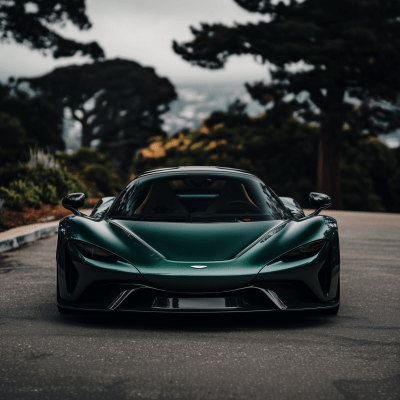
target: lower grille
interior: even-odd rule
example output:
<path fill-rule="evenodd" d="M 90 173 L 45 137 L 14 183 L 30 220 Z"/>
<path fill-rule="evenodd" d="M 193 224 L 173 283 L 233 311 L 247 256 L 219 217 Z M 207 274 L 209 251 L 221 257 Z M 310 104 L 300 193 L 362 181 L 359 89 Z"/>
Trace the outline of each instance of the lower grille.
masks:
<path fill-rule="evenodd" d="M 233 292 L 209 293 L 182 293 L 166 292 L 151 288 L 143 287 L 132 292 L 120 305 L 117 309 L 126 310 L 149 309 L 180 310 L 208 310 L 229 309 L 233 310 L 248 309 L 258 309 L 273 310 L 278 308 L 268 296 L 260 290 L 256 288 L 250 288 L 232 291 Z"/>
<path fill-rule="evenodd" d="M 176 298 L 160 297 L 156 297 L 152 305 L 152 308 L 167 309 L 235 309 L 239 309 L 248 306 L 241 297 L 213 298 Z"/>
<path fill-rule="evenodd" d="M 159 289 L 145 286 L 141 283 L 131 282 L 106 282 L 98 281 L 91 284 L 87 288 L 77 300 L 69 304 L 75 308 L 94 309 L 98 310 L 143 311 L 185 312 L 190 311 L 218 312 L 253 311 L 267 311 L 313 309 L 331 305 L 320 301 L 305 283 L 297 281 L 277 281 L 261 282 L 249 287 L 223 292 L 169 292 Z"/>

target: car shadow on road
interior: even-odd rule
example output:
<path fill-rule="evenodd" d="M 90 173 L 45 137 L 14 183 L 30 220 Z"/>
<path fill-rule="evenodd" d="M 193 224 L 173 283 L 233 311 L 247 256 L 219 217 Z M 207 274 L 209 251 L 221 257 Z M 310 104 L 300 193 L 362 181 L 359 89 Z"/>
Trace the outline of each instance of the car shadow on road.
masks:
<path fill-rule="evenodd" d="M 164 314 L 116 313 L 117 314 L 101 313 L 94 313 L 66 315 L 60 315 L 56 322 L 68 326 L 74 326 L 85 327 L 91 329 L 125 329 L 142 330 L 165 331 L 199 331 L 208 332 L 212 331 L 251 330 L 261 330 L 274 331 L 311 328 L 327 326 L 336 324 L 338 320 L 336 316 L 328 316 L 303 312 L 298 313 L 286 312 L 281 314 L 267 313 L 241 314 L 182 314 L 178 315 Z"/>

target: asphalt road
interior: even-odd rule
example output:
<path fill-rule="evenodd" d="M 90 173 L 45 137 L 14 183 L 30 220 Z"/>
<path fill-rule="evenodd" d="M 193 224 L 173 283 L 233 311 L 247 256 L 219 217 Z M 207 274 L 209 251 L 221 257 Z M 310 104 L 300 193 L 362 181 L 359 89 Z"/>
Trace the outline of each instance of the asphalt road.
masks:
<path fill-rule="evenodd" d="M 28 247 L 0 257 L 0 399 L 64 399 L 185 399 L 307 399 L 392 400 L 400 398 L 399 332 L 400 320 L 400 215 L 389 215 L 327 212 L 338 219 L 342 254 L 341 290 L 342 302 L 339 313 L 336 317 L 303 315 L 233 317 L 209 316 L 138 316 L 130 314 L 104 318 L 96 316 L 59 316 L 56 306 L 55 265 L 56 237 L 44 240 Z"/>

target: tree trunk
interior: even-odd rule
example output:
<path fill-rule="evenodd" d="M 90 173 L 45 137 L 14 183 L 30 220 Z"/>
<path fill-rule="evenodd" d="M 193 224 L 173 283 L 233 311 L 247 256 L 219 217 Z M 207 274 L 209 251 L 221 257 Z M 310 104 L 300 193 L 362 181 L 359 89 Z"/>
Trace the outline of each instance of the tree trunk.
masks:
<path fill-rule="evenodd" d="M 91 115 L 92 114 L 87 113 L 86 114 L 82 108 L 78 108 L 79 111 L 82 111 L 84 117 L 80 117 L 76 115 L 74 110 L 71 110 L 73 119 L 81 124 L 81 147 L 90 147 L 90 144 L 93 139 L 93 133 L 91 128 L 93 128 L 88 124 L 88 120 Z"/>
<path fill-rule="evenodd" d="M 331 208 L 337 210 L 341 208 L 340 166 L 340 158 L 341 136 L 342 127 L 341 124 L 335 123 L 323 122 L 319 134 L 317 182 L 317 191 L 329 195 L 332 200 L 332 204 Z"/>
<path fill-rule="evenodd" d="M 81 140 L 81 146 L 84 147 L 90 147 L 90 144 L 93 139 L 92 136 L 92 132 L 89 125 L 87 124 L 85 119 L 84 118 L 78 122 L 82 123 L 81 124 L 81 131 L 82 135 Z"/>

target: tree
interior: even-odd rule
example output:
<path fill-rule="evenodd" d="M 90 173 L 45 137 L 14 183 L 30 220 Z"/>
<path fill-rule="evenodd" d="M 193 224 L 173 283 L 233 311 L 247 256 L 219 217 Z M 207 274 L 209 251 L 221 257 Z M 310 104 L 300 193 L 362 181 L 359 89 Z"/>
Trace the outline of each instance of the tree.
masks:
<path fill-rule="evenodd" d="M 32 96 L 27 91 L 19 89 L 11 80 L 10 85 L 0 85 L 0 111 L 5 113 L 18 120 L 25 133 L 23 141 L 18 141 L 19 145 L 14 149 L 22 154 L 29 153 L 29 147 L 33 148 L 38 147 L 54 154 L 58 150 L 64 150 L 65 145 L 62 136 L 62 122 L 63 114 L 47 98 L 42 95 Z M 15 138 L 10 138 L 6 140 L 15 140 Z"/>
<path fill-rule="evenodd" d="M 398 108 L 394 106 L 398 98 L 400 86 L 400 76 L 397 71 L 400 59 L 400 0 L 323 0 L 307 0 L 300 2 L 293 0 L 286 4 L 269 0 L 233 0 L 240 6 L 249 11 L 268 15 L 271 21 L 261 21 L 256 24 L 236 24 L 231 27 L 220 24 L 202 24 L 200 29 L 191 28 L 195 40 L 185 43 L 173 43 L 174 51 L 192 64 L 211 69 L 222 68 L 231 55 L 251 54 L 263 63 L 268 63 L 271 79 L 270 83 L 258 82 L 246 86 L 252 97 L 265 105 L 273 106 L 275 110 L 283 115 L 294 114 L 306 121 L 314 121 L 320 124 L 319 135 L 317 178 L 317 190 L 331 195 L 334 208 L 340 208 L 340 147 L 343 124 L 348 123 L 353 129 L 372 134 L 389 132 L 399 125 Z"/>
<path fill-rule="evenodd" d="M 393 152 L 396 158 L 396 169 L 393 175 L 388 179 L 385 180 L 389 186 L 391 197 L 391 203 L 392 207 L 391 207 L 390 211 L 399 212 L 400 210 L 400 147 L 399 147 L 395 149 L 394 148 Z"/>
<path fill-rule="evenodd" d="M 21 78 L 19 82 L 28 82 L 32 88 L 48 98 L 61 110 L 69 108 L 72 117 L 82 125 L 82 147 L 96 146 L 101 152 L 108 155 L 117 166 L 125 166 L 130 164 L 135 150 L 146 145 L 148 137 L 156 135 L 166 135 L 161 128 L 162 121 L 159 116 L 168 110 L 170 102 L 176 98 L 176 93 L 174 88 L 167 78 L 161 78 L 157 76 L 153 68 L 144 67 L 133 61 L 117 59 L 82 65 L 75 65 L 58 68 L 50 73 L 38 78 Z"/>
<path fill-rule="evenodd" d="M 28 157 L 29 153 L 28 138 L 26 132 L 22 127 L 19 120 L 10 116 L 9 114 L 0 111 L 0 166 L 1 166 L 7 163 L 15 163 L 23 160 Z"/>
<path fill-rule="evenodd" d="M 100 197 L 117 195 L 126 185 L 127 178 L 125 174 L 113 165 L 107 157 L 94 149 L 86 148 L 81 148 L 75 153 L 70 155 L 63 153 L 58 154 L 57 159 L 70 172 L 78 175 L 79 179 L 85 183 L 94 193 L 101 196 Z"/>
<path fill-rule="evenodd" d="M 180 132 L 169 138 L 154 138 L 148 147 L 139 152 L 133 163 L 133 172 L 137 174 L 150 169 L 188 165 L 217 165 L 248 170 L 262 179 L 280 196 L 294 197 L 304 208 L 310 208 L 307 195 L 315 188 L 316 178 L 314 172 L 317 159 L 318 137 L 318 128 L 299 122 L 293 118 L 275 119 L 268 114 L 252 118 L 245 114 L 214 112 L 204 123 L 200 130 Z M 394 201 L 400 198 L 400 162 L 396 170 L 395 152 L 389 148 L 377 138 L 360 135 L 347 128 L 341 144 L 342 150 L 341 170 L 343 174 L 343 184 L 344 190 L 342 200 L 343 208 L 347 210 L 400 212 L 400 201 Z M 382 183 L 382 175 L 386 176 Z"/>
<path fill-rule="evenodd" d="M 228 105 L 228 109 L 227 110 L 228 114 L 245 114 L 246 108 L 247 108 L 247 104 L 242 102 L 238 97 L 235 101 Z"/>
<path fill-rule="evenodd" d="M 162 167 L 171 167 L 183 165 L 211 165 L 231 167 L 250 171 L 267 183 L 278 195 L 293 197 L 304 205 L 308 206 L 308 195 L 315 182 L 315 176 L 312 172 L 316 156 L 317 129 L 301 123 L 292 118 L 282 121 L 277 124 L 272 123 L 268 115 L 255 118 L 250 118 L 247 114 L 228 113 L 217 111 L 204 121 L 203 127 L 196 131 L 179 132 L 171 137 L 163 139 L 155 138 L 149 146 L 139 152 L 134 162 L 134 170 L 135 174 L 151 169 Z M 292 146 L 287 146 L 288 142 L 292 142 Z M 289 163 L 285 162 L 286 158 L 290 159 Z"/>
<path fill-rule="evenodd" d="M 0 2 L 0 40 L 5 41 L 23 44 L 34 50 L 40 50 L 44 52 L 50 52 L 54 58 L 67 57 L 73 56 L 77 53 L 84 55 L 88 55 L 94 59 L 104 58 L 104 53 L 100 46 L 95 42 L 87 43 L 81 43 L 64 37 L 57 33 L 53 28 L 57 25 L 63 27 L 67 22 L 71 22 L 81 30 L 86 30 L 91 28 L 91 24 L 85 13 L 85 0 L 24 0 L 8 1 L 4 0 Z"/>

